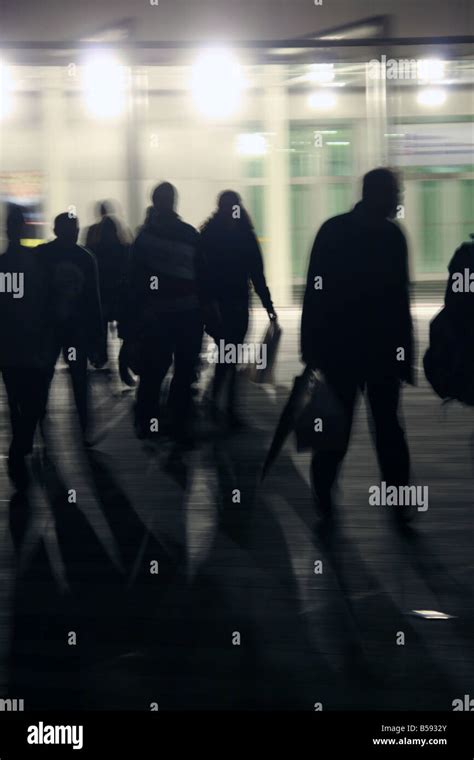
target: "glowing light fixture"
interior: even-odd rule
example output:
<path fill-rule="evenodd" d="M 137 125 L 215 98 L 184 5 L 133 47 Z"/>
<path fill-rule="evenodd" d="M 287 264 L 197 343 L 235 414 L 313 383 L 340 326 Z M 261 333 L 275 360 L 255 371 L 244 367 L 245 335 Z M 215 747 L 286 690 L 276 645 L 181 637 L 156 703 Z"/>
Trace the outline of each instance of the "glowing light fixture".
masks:
<path fill-rule="evenodd" d="M 105 119 L 115 118 L 121 115 L 125 108 L 125 69 L 115 57 L 107 52 L 100 52 L 92 54 L 84 64 L 82 81 L 83 83 L 85 104 L 88 111 L 92 116 Z"/>
<path fill-rule="evenodd" d="M 308 99 L 308 103 L 311 108 L 319 110 L 329 110 L 335 107 L 336 103 L 336 99 L 335 95 L 331 92 L 327 90 L 320 90 L 322 91 L 317 91 L 311 94 Z"/>
<path fill-rule="evenodd" d="M 237 111 L 245 84 L 241 66 L 232 51 L 222 48 L 213 48 L 201 52 L 193 66 L 191 77 L 191 86 L 193 98 L 199 111 L 208 118 L 222 119 L 230 116 Z"/>
<path fill-rule="evenodd" d="M 310 66 L 310 70 L 307 79 L 312 82 L 320 84 L 325 84 L 329 83 L 333 81 L 335 77 L 334 66 L 333 64 L 314 64 Z"/>
<path fill-rule="evenodd" d="M 417 63 L 417 75 L 419 80 L 424 82 L 431 83 L 440 82 L 444 80 L 445 66 L 446 62 L 439 59 L 420 59 Z"/>
<path fill-rule="evenodd" d="M 268 145 L 267 141 L 264 135 L 259 133 L 244 133 L 237 136 L 237 151 L 240 155 L 250 157 L 256 157 L 265 155 L 267 153 Z"/>
<path fill-rule="evenodd" d="M 417 102 L 421 105 L 429 107 L 435 107 L 442 106 L 445 102 L 447 96 L 445 90 L 438 88 L 422 88 L 418 93 L 417 98 Z"/>

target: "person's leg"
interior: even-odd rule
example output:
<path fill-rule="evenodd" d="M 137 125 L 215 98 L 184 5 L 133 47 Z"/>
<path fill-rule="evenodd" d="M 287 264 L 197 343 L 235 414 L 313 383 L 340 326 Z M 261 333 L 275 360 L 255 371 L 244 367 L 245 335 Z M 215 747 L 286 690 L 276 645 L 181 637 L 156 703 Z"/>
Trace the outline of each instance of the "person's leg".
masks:
<path fill-rule="evenodd" d="M 35 369 L 14 367 L 3 369 L 3 376 L 9 402 L 12 430 L 12 441 L 9 449 L 8 464 L 9 475 L 14 484 L 19 488 L 25 487 L 28 482 L 28 472 L 25 459 L 32 451 L 35 431 L 42 409 L 42 391 L 44 387 L 38 380 L 44 380 L 44 375 Z"/>
<path fill-rule="evenodd" d="M 72 346 L 63 345 L 63 355 L 69 367 L 74 398 L 81 428 L 84 437 L 87 431 L 89 411 L 89 399 L 87 369 L 87 353 L 84 346 L 75 345 L 75 358 L 72 358 L 69 352 Z"/>
<path fill-rule="evenodd" d="M 19 392 L 17 377 L 18 372 L 16 368 L 5 368 L 2 369 L 2 374 L 7 396 L 11 424 L 12 438 L 10 450 L 14 450 L 18 446 L 21 421 L 21 416 Z"/>
<path fill-rule="evenodd" d="M 372 381 L 367 383 L 367 396 L 371 413 L 370 425 L 375 444 L 379 464 L 383 479 L 388 485 L 408 485 L 410 476 L 410 457 L 404 431 L 399 420 L 398 411 L 400 392 L 400 380 L 394 376 L 383 380 Z"/>
<path fill-rule="evenodd" d="M 198 370 L 203 333 L 203 325 L 199 313 L 191 312 L 181 314 L 176 317 L 174 336 L 174 371 L 169 393 L 169 406 L 172 416 L 173 425 L 177 436 L 186 435 L 193 418 L 193 401 L 192 386 L 198 375 Z"/>
<path fill-rule="evenodd" d="M 249 315 L 246 305 L 235 312 L 233 316 L 230 333 L 231 341 L 236 347 L 244 342 L 248 327 Z M 235 411 L 237 380 L 237 364 L 232 364 L 229 369 L 229 382 L 227 394 L 227 410 L 231 424 L 237 425 L 241 423 Z"/>
<path fill-rule="evenodd" d="M 18 380 L 19 392 L 21 395 L 20 405 L 21 413 L 21 450 L 26 455 L 32 452 L 33 448 L 34 438 L 37 426 L 43 411 L 45 394 L 48 382 L 49 376 L 45 371 L 35 368 L 26 368 L 18 371 Z"/>
<path fill-rule="evenodd" d="M 151 423 L 155 418 L 159 423 L 160 415 L 160 392 L 161 386 L 172 361 L 171 338 L 170 333 L 156 337 L 149 337 L 144 340 L 142 346 L 143 355 L 141 361 L 139 380 L 136 397 L 135 412 L 135 424 L 136 432 L 139 437 L 145 437 L 152 432 Z"/>
<path fill-rule="evenodd" d="M 228 375 L 228 369 L 227 365 L 223 363 L 217 362 L 215 368 L 214 375 L 212 383 L 212 400 L 214 405 L 218 405 L 221 394 L 223 390 L 226 378 Z"/>
<path fill-rule="evenodd" d="M 62 350 L 62 343 L 58 340 L 55 344 L 51 354 L 51 362 L 50 366 L 44 369 L 44 381 L 42 389 L 42 393 L 41 402 L 39 422 L 42 436 L 45 438 L 46 427 L 45 423 L 51 385 L 54 377 L 57 362 Z"/>
<path fill-rule="evenodd" d="M 109 362 L 108 346 L 109 334 L 109 327 L 108 308 L 106 304 L 103 314 L 103 348 L 105 363 Z"/>
<path fill-rule="evenodd" d="M 317 507 L 326 513 L 332 506 L 332 493 L 340 466 L 347 452 L 350 439 L 353 415 L 358 388 L 357 380 L 350 378 L 333 375 L 325 379 L 339 401 L 346 415 L 346 425 L 345 436 L 338 450 L 318 451 L 313 452 L 311 469 L 313 493 Z"/>

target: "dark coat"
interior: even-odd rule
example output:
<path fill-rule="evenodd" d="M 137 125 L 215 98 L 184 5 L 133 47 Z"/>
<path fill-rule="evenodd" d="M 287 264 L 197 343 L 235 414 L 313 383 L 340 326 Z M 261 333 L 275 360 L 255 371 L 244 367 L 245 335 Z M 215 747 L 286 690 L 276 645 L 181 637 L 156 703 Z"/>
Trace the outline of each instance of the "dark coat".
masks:
<path fill-rule="evenodd" d="M 217 214 L 205 224 L 201 232 L 199 246 L 208 271 L 209 300 L 228 305 L 236 304 L 248 307 L 249 299 L 249 285 L 252 284 L 265 309 L 273 312 L 273 306 L 269 290 L 265 279 L 262 255 L 256 236 L 252 228 L 243 223 L 230 227 L 224 225 Z"/>
<path fill-rule="evenodd" d="M 49 274 L 37 249 L 28 248 L 17 244 L 10 244 L 5 253 L 0 256 L 0 278 L 7 283 L 7 277 L 21 274 L 23 281 L 23 294 L 21 298 L 13 298 L 12 293 L 0 292 L 0 367 L 42 369 L 49 368 L 54 351 L 53 329 L 49 288 Z"/>
<path fill-rule="evenodd" d="M 158 213 L 151 211 L 137 236 L 130 253 L 125 302 L 121 311 L 120 334 L 124 337 L 133 337 L 151 330 L 158 324 L 162 325 L 169 315 L 201 310 L 200 268 L 197 249 L 198 233 L 192 226 L 182 221 L 174 212 Z"/>
<path fill-rule="evenodd" d="M 101 221 L 89 228 L 86 239 L 86 248 L 94 254 L 97 262 L 99 274 L 99 284 L 103 314 L 105 321 L 112 321 L 118 318 L 119 300 L 121 296 L 127 266 L 129 246 L 127 242 L 128 233 L 122 227 L 119 221 L 111 216 L 104 216 Z"/>
<path fill-rule="evenodd" d="M 301 348 L 303 361 L 328 373 L 343 373 L 362 381 L 371 378 L 395 376 L 413 383 L 413 334 L 410 310 L 407 247 L 404 235 L 396 224 L 387 220 L 374 221 L 367 213 L 363 203 L 358 203 L 351 212 L 334 217 L 323 224 L 317 235 L 311 252 L 301 325 Z"/>
<path fill-rule="evenodd" d="M 472 289 L 456 292 L 458 286 L 454 287 L 453 275 L 460 274 L 464 280 L 466 269 L 468 274 L 474 274 L 474 243 L 465 243 L 457 249 L 448 267 L 449 275 L 445 296 L 445 304 L 451 320 L 455 325 L 458 336 L 474 348 L 474 280 L 470 285 Z"/>
<path fill-rule="evenodd" d="M 85 248 L 76 244 L 66 244 L 57 239 L 37 248 L 37 255 L 44 257 L 50 279 L 51 305 L 56 331 L 57 341 L 62 344 L 67 340 L 72 346 L 76 342 L 85 349 L 89 358 L 94 359 L 101 353 L 103 342 L 103 324 L 97 264 L 93 254 Z"/>

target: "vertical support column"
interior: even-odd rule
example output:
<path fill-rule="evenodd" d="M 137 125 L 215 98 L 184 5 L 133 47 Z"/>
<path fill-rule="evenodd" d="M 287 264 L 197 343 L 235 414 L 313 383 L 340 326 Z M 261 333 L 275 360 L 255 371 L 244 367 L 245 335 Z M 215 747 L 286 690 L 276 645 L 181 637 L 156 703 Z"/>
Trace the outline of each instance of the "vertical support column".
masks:
<path fill-rule="evenodd" d="M 126 124 L 126 169 L 127 191 L 127 221 L 133 231 L 143 220 L 143 210 L 141 206 L 140 179 L 140 155 L 138 141 L 139 130 L 138 126 L 139 90 L 139 74 L 131 56 L 129 78 L 130 83 Z"/>
<path fill-rule="evenodd" d="M 366 139 L 365 144 L 363 173 L 378 166 L 385 165 L 388 160 L 387 139 L 384 135 L 387 131 L 387 105 L 385 72 L 380 65 L 379 70 L 379 76 L 374 76 L 374 69 L 367 62 L 366 67 Z"/>
<path fill-rule="evenodd" d="M 410 278 L 413 282 L 421 272 L 423 268 L 420 258 L 420 250 L 419 229 L 420 225 L 419 206 L 419 186 L 417 180 L 410 180 L 404 184 L 404 196 L 402 202 L 405 209 L 405 219 L 401 222 L 401 226 L 406 236 L 407 240 L 409 255 Z"/>
<path fill-rule="evenodd" d="M 7 126 L 6 121 L 1 112 L 2 105 L 0 102 L 0 172 L 6 171 L 6 155 L 5 142 Z M 6 224 L 6 204 L 0 202 L 0 255 L 5 250 L 7 243 L 5 228 Z M 2 87 L 1 78 L 2 74 L 0 70 L 0 87 Z M 0 91 L 0 99 L 4 94 Z"/>
<path fill-rule="evenodd" d="M 68 160 L 65 141 L 67 133 L 66 126 L 64 122 L 64 105 L 63 82 L 64 70 L 60 67 L 45 67 L 42 72 L 42 155 L 43 159 L 42 168 L 45 177 L 44 210 L 46 224 L 44 236 L 47 238 L 51 237 L 51 229 L 54 217 L 58 214 L 67 210 L 69 205 L 75 205 L 75 199 L 68 196 L 68 189 L 66 179 Z"/>
<path fill-rule="evenodd" d="M 455 251 L 463 242 L 459 227 L 459 211 L 462 202 L 461 197 L 461 188 L 459 178 L 452 178 L 441 181 L 442 215 L 442 245 L 443 257 L 446 267 Z"/>
<path fill-rule="evenodd" d="M 288 100 L 282 67 L 268 65 L 264 71 L 264 128 L 269 137 L 269 149 L 266 165 L 267 170 L 266 174 L 267 182 L 265 194 L 265 234 L 268 254 L 265 261 L 268 282 L 276 308 L 290 305 L 292 301 L 292 288 L 290 230 L 288 145 Z"/>

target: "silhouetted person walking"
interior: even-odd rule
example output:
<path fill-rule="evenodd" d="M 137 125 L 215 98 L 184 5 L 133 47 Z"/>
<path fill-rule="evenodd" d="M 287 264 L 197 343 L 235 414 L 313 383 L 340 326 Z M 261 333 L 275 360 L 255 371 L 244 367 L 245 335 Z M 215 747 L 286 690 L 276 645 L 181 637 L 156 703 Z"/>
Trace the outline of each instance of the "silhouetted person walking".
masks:
<path fill-rule="evenodd" d="M 99 283 L 103 320 L 105 361 L 108 361 L 108 324 L 119 319 L 120 300 L 124 284 L 126 273 L 128 253 L 131 241 L 131 236 L 126 228 L 114 214 L 114 207 L 110 201 L 104 201 L 99 204 L 100 221 L 89 228 L 86 238 L 86 248 L 94 253 L 97 262 L 99 275 Z"/>
<path fill-rule="evenodd" d="M 87 366 L 88 358 L 96 367 L 105 363 L 103 333 L 103 322 L 99 290 L 97 265 L 93 254 L 77 243 L 79 232 L 79 224 L 77 218 L 72 218 L 65 212 L 56 217 L 54 225 L 55 240 L 38 248 L 37 254 L 43 256 L 50 272 L 55 330 L 55 355 L 50 370 L 50 381 L 52 379 L 56 362 L 61 352 L 69 367 L 74 397 L 83 436 L 86 437 L 88 422 L 88 399 Z"/>
<path fill-rule="evenodd" d="M 468 351 L 474 354 L 474 239 L 469 242 L 464 243 L 456 250 L 448 266 L 449 278 L 445 294 L 445 305 L 456 332 L 457 336 Z"/>
<path fill-rule="evenodd" d="M 243 343 L 249 325 L 249 286 L 251 282 L 271 320 L 277 318 L 265 278 L 262 255 L 251 220 L 238 194 L 230 189 L 219 194 L 217 210 L 202 227 L 199 247 L 206 264 L 208 275 L 208 302 L 217 304 L 218 310 L 214 325 L 211 321 L 206 328 L 209 333 L 217 342 L 222 339 L 228 344 L 238 345 Z M 236 365 L 217 362 L 212 391 L 214 405 L 217 410 L 220 397 L 224 392 L 225 381 L 229 380 L 225 403 L 229 424 L 237 428 L 241 423 L 235 410 Z"/>
<path fill-rule="evenodd" d="M 311 253 L 301 325 L 301 346 L 303 362 L 321 370 L 344 408 L 347 418 L 347 438 L 340 450 L 315 453 L 312 462 L 313 489 L 319 507 L 326 515 L 332 504 L 332 490 L 340 466 L 348 447 L 355 401 L 359 391 L 365 391 L 370 408 L 377 455 L 383 479 L 387 484 L 399 486 L 409 482 L 409 453 L 398 414 L 401 381 L 413 382 L 413 341 L 409 297 L 407 246 L 403 233 L 389 218 L 394 216 L 398 204 L 399 188 L 395 175 L 386 168 L 378 168 L 366 174 L 363 180 L 363 197 L 353 210 L 326 221 L 317 234 Z"/>
<path fill-rule="evenodd" d="M 135 406 L 135 428 L 138 437 L 142 438 L 163 430 L 163 417 L 160 422 L 160 388 L 169 368 L 175 363 L 168 401 L 170 432 L 180 442 L 188 441 L 192 433 L 193 408 L 192 385 L 196 378 L 203 333 L 203 318 L 199 284 L 200 270 L 197 251 L 198 233 L 193 227 L 182 221 L 176 212 L 177 192 L 170 183 L 164 182 L 156 187 L 152 195 L 153 206 L 147 210 L 146 218 L 133 246 L 130 259 L 129 298 L 120 333 L 137 358 L 135 367 L 140 377 Z"/>
<path fill-rule="evenodd" d="M 25 485 L 27 477 L 26 456 L 32 452 L 35 431 L 46 401 L 50 364 L 53 351 L 52 331 L 49 316 L 48 278 L 46 269 L 36 250 L 21 245 L 21 239 L 24 234 L 24 217 L 20 207 L 10 207 L 7 219 L 8 248 L 0 258 L 0 367 L 7 393 L 12 431 L 12 439 L 9 451 L 8 465 L 9 475 L 17 486 Z"/>

